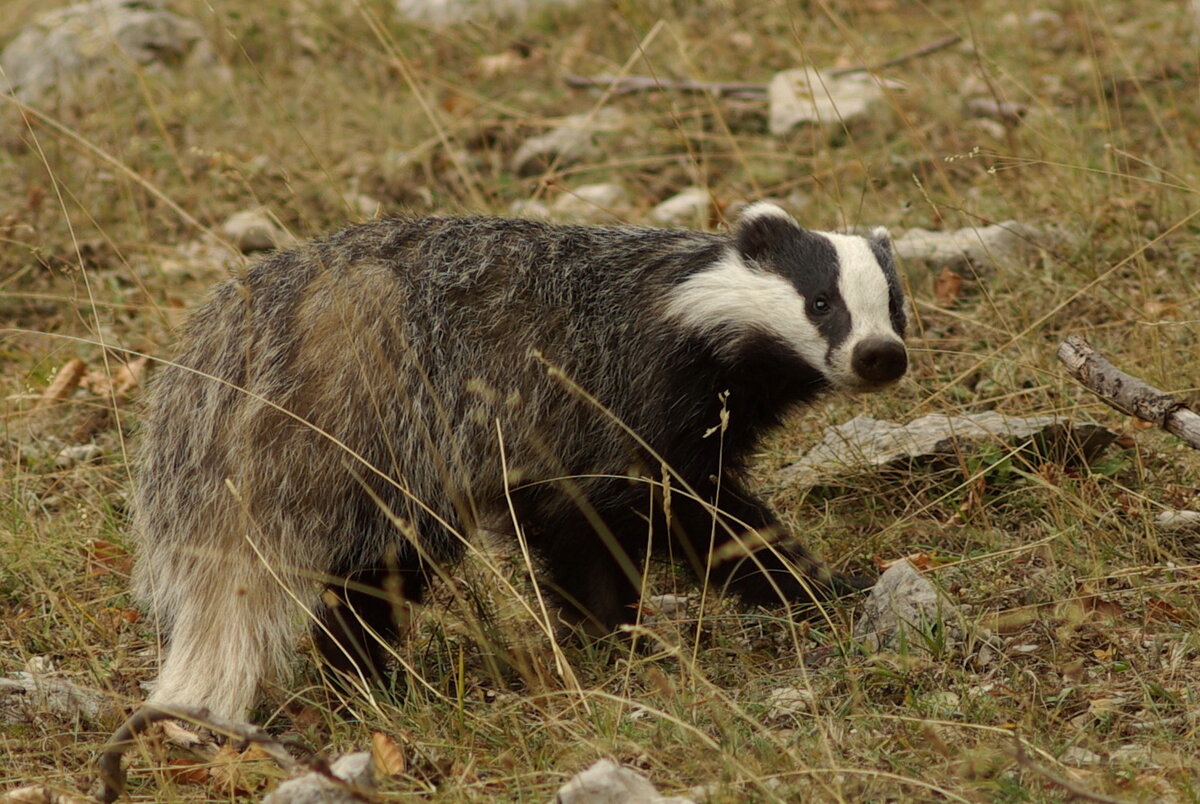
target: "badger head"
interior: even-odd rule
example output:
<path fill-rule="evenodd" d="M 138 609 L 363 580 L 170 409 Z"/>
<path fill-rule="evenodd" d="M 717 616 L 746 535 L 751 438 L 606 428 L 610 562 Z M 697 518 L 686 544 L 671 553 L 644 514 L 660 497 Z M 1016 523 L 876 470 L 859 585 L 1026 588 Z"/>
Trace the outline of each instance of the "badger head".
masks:
<path fill-rule="evenodd" d="M 879 227 L 868 237 L 806 230 L 781 208 L 767 202 L 750 205 L 735 223 L 730 245 L 721 258 L 687 277 L 671 290 L 666 314 L 686 328 L 705 337 L 723 360 L 738 362 L 765 337 L 818 372 L 832 388 L 853 391 L 875 391 L 897 381 L 907 370 L 907 353 L 902 339 L 908 322 L 887 231 Z"/>

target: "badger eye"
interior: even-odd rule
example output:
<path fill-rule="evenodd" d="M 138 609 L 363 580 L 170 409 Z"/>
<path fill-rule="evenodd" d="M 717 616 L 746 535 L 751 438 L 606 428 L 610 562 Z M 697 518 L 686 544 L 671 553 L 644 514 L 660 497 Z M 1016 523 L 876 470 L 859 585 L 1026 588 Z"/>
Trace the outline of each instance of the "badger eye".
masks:
<path fill-rule="evenodd" d="M 815 297 L 810 303 L 810 307 L 812 312 L 819 315 L 823 315 L 828 313 L 832 310 L 829 301 L 824 297 Z"/>

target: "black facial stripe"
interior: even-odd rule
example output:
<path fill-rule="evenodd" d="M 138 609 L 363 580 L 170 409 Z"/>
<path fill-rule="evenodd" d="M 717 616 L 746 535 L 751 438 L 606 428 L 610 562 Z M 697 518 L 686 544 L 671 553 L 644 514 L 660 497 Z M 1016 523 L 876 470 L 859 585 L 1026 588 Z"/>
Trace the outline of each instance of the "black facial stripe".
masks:
<path fill-rule="evenodd" d="M 831 352 L 850 335 L 852 321 L 838 287 L 840 263 L 836 247 L 828 238 L 800 227 L 788 220 L 777 216 L 765 215 L 742 223 L 737 232 L 737 246 L 744 257 L 776 271 L 791 283 L 808 303 L 820 296 L 829 301 L 830 313 L 816 314 L 809 305 L 807 309 L 809 319 L 821 334 Z"/>
<path fill-rule="evenodd" d="M 906 326 L 906 318 L 903 308 L 903 293 L 899 280 L 890 243 L 887 238 L 873 236 L 868 239 L 872 251 L 885 276 L 889 292 L 889 318 L 895 332 L 900 336 L 904 337 Z"/>

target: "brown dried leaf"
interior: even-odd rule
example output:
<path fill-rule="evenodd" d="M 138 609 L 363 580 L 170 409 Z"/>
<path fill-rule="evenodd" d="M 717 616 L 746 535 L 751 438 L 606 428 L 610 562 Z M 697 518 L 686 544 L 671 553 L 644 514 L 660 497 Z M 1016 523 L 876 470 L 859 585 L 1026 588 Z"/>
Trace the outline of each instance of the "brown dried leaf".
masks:
<path fill-rule="evenodd" d="M 1189 612 L 1178 608 L 1156 598 L 1152 598 L 1147 601 L 1146 608 L 1147 617 L 1152 620 L 1188 623 L 1194 619 Z"/>
<path fill-rule="evenodd" d="M 210 774 L 217 787 L 224 792 L 236 795 L 249 795 L 266 786 L 267 782 L 280 775 L 276 764 L 260 746 L 253 744 L 244 751 L 240 752 L 228 744 L 220 746 L 213 759 Z"/>
<path fill-rule="evenodd" d="M 389 736 L 380 732 L 373 732 L 372 737 L 372 758 L 377 769 L 383 774 L 390 777 L 397 777 L 403 775 L 407 772 L 407 761 L 403 749 Z"/>
<path fill-rule="evenodd" d="M 929 569 L 934 566 L 933 560 L 929 554 L 920 552 L 890 560 L 878 559 L 875 562 L 878 570 L 882 572 L 899 563 L 906 561 L 912 564 L 914 568 L 920 571 L 924 571 Z"/>
<path fill-rule="evenodd" d="M 935 280 L 934 289 L 934 298 L 937 305 L 944 308 L 952 307 L 957 301 L 960 295 L 963 277 L 949 267 L 944 267 Z"/>
<path fill-rule="evenodd" d="M 144 380 L 149 358 L 139 357 L 127 363 L 116 366 L 111 375 L 102 370 L 89 371 L 82 377 L 80 385 L 98 396 L 123 398 L 132 390 L 140 386 Z"/>
<path fill-rule="evenodd" d="M 132 569 L 133 560 L 131 555 L 124 547 L 102 539 L 91 539 L 86 544 L 86 552 L 89 575 L 94 576 L 104 575 L 114 572 L 128 574 Z"/>
<path fill-rule="evenodd" d="M 175 783 L 182 785 L 202 786 L 208 784 L 212 777 L 211 770 L 207 762 L 185 758 L 173 758 L 165 765 L 165 771 Z"/>
<path fill-rule="evenodd" d="M 78 358 L 73 358 L 65 363 L 56 374 L 54 379 L 41 394 L 40 404 L 45 405 L 56 403 L 66 399 L 78 386 L 83 378 L 86 371 L 86 364 Z"/>

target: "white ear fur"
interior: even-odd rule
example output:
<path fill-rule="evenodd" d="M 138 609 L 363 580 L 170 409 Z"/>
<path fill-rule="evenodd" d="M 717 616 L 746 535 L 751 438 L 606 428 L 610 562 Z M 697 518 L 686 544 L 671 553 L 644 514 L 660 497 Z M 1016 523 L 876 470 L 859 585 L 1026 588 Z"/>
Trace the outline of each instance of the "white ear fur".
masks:
<path fill-rule="evenodd" d="M 759 201 L 749 205 L 742 210 L 737 219 L 739 225 L 745 225 L 762 218 L 773 217 L 782 219 L 798 226 L 799 225 L 792 216 L 780 207 L 773 203 L 764 201 Z"/>

